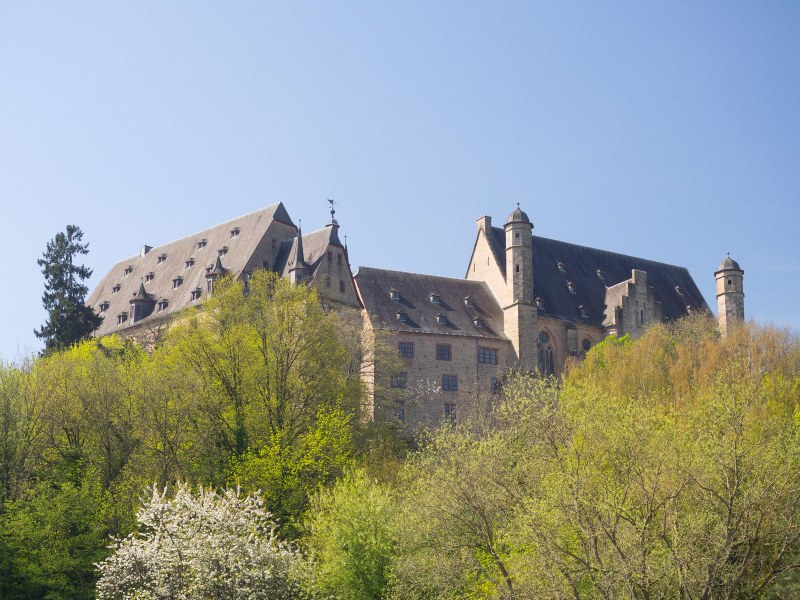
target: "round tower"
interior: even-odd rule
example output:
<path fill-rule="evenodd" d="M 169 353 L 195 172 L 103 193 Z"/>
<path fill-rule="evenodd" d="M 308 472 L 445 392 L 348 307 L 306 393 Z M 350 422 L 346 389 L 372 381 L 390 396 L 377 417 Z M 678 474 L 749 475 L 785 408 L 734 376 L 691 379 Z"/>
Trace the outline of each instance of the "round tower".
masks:
<path fill-rule="evenodd" d="M 515 350 L 517 367 L 533 371 L 536 365 L 537 310 L 533 300 L 533 268 L 532 225 L 526 213 L 518 207 L 508 217 L 505 225 L 506 283 L 507 290 L 504 311 L 504 331 L 510 339 Z"/>
<path fill-rule="evenodd" d="M 718 311 L 718 320 L 720 332 L 724 335 L 737 323 L 744 323 L 744 308 L 743 271 L 737 262 L 728 255 L 720 264 L 715 274 Z"/>

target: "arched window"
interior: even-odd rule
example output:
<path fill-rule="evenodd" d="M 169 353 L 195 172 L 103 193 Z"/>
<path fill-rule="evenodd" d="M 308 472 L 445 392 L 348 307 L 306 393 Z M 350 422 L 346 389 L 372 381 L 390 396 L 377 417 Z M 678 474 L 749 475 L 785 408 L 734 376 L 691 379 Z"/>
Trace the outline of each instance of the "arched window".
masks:
<path fill-rule="evenodd" d="M 548 345 L 546 348 L 542 344 L 538 344 L 537 350 L 538 362 L 538 367 L 540 374 L 547 376 L 554 375 L 554 352 L 552 346 Z"/>

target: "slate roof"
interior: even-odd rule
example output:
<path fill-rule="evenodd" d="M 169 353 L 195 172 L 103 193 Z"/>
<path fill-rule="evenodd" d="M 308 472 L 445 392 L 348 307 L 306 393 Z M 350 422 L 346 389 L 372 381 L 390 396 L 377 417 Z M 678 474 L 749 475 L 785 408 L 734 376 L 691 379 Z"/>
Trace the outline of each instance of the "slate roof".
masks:
<path fill-rule="evenodd" d="M 130 319 L 121 325 L 117 325 L 117 314 L 130 312 L 130 301 L 137 293 L 143 280 L 147 293 L 158 301 L 167 300 L 167 309 L 148 318 L 162 317 L 180 310 L 192 304 L 191 293 L 198 288 L 206 290 L 206 269 L 214 265 L 220 249 L 224 247 L 228 250 L 221 258 L 222 266 L 230 272 L 241 274 L 273 220 L 294 226 L 282 203 L 278 203 L 194 234 L 150 249 L 144 256 L 138 255 L 119 261 L 98 284 L 87 301 L 87 305 L 100 314 L 99 305 L 106 300 L 110 305 L 101 315 L 105 319 L 94 335 L 102 336 L 123 329 L 131 324 Z M 182 277 L 182 284 L 173 290 L 173 279 Z M 238 227 L 238 233 L 235 237 L 231 237 L 231 232 Z M 206 240 L 204 247 L 198 247 L 201 240 Z M 120 290 L 114 294 L 113 288 L 118 285 Z M 148 282 L 147 277 L 151 272 L 154 276 Z M 163 254 L 164 260 L 158 261 Z"/>
<path fill-rule="evenodd" d="M 494 296 L 484 282 L 386 270 L 366 267 L 360 267 L 354 276 L 362 302 L 375 328 L 403 331 L 444 335 L 456 335 L 506 340 L 503 330 L 503 313 Z M 408 323 L 402 323 L 397 318 L 398 311 L 404 311 L 408 316 Z M 434 292 L 439 295 L 441 304 L 433 304 L 429 296 Z M 447 317 L 448 325 L 436 323 L 439 313 Z M 389 293 L 394 289 L 400 293 L 400 300 L 392 300 Z M 473 322 L 479 316 L 485 324 L 483 328 L 477 327 Z M 472 299 L 474 307 L 466 307 L 463 300 L 468 296 Z"/>
<path fill-rule="evenodd" d="M 708 306 L 687 269 L 677 266 L 536 236 L 533 236 L 533 268 L 534 296 L 544 300 L 544 310 L 538 310 L 541 315 L 602 327 L 605 311 L 605 289 L 631 278 L 633 269 L 645 270 L 648 275 L 648 285 L 653 286 L 656 300 L 662 302 L 662 314 L 666 319 L 673 320 L 688 314 L 687 305 L 694 311 L 708 310 Z M 490 244 L 501 270 L 505 275 L 505 233 L 502 228 L 491 227 L 489 237 Z M 581 318 L 580 305 L 588 310 L 588 318 Z M 570 281 L 574 286 L 575 294 L 571 293 L 568 287 Z M 558 262 L 563 263 L 565 272 L 560 271 Z M 598 270 L 602 273 L 603 279 L 598 274 Z"/>

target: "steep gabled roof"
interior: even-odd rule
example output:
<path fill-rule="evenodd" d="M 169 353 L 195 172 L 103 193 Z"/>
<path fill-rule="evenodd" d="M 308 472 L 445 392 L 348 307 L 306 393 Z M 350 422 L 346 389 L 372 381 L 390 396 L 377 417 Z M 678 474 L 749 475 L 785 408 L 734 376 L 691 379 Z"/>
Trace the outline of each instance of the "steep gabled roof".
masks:
<path fill-rule="evenodd" d="M 503 333 L 503 313 L 492 293 L 484 282 L 370 268 L 361 266 L 354 276 L 360 297 L 374 327 L 381 329 L 498 339 L 507 339 Z M 447 325 L 438 324 L 437 317 L 440 313 L 447 317 Z M 432 303 L 429 296 L 434 292 L 439 296 L 440 304 Z M 398 312 L 404 312 L 408 318 L 408 322 L 401 322 L 397 317 Z M 392 300 L 390 293 L 394 289 L 400 293 L 399 300 Z M 469 296 L 474 306 L 466 307 L 463 300 Z M 475 318 L 480 318 L 484 327 L 475 326 Z"/>
<path fill-rule="evenodd" d="M 543 315 L 602 327 L 605 310 L 605 289 L 631 278 L 633 268 L 648 272 L 648 284 L 653 286 L 656 300 L 662 302 L 662 313 L 665 318 L 673 320 L 688 314 L 687 306 L 693 311 L 708 310 L 706 303 L 687 269 L 677 266 L 541 237 L 533 235 L 533 267 L 534 297 L 540 297 L 544 303 Z M 488 233 L 492 250 L 497 258 L 501 270 L 505 275 L 505 233 L 503 229 L 492 227 Z M 582 318 L 579 308 L 582 304 L 588 311 L 588 318 Z M 571 293 L 568 287 L 570 281 L 576 293 Z M 563 264 L 564 272 L 559 269 L 559 262 Z"/>
<path fill-rule="evenodd" d="M 197 288 L 205 289 L 206 268 L 213 267 L 220 250 L 225 249 L 223 260 L 227 270 L 239 276 L 258 246 L 271 223 L 277 221 L 294 226 L 282 203 L 278 203 L 231 220 L 194 234 L 153 248 L 144 253 L 119 261 L 100 282 L 87 300 L 87 304 L 99 313 L 99 304 L 108 300 L 109 306 L 101 315 L 114 315 L 129 311 L 130 300 L 136 295 L 143 278 L 150 295 L 154 298 L 168 300 L 168 307 L 158 315 L 165 316 L 183 309 L 192 303 L 191 293 Z M 129 323 L 119 326 L 114 319 L 105 318 L 95 335 L 106 335 L 125 328 Z M 173 281 L 179 278 L 182 284 L 174 288 Z M 118 285 L 120 290 L 114 294 L 113 288 Z M 239 231 L 232 237 L 233 230 Z"/>
<path fill-rule="evenodd" d="M 302 235 L 302 253 L 305 263 L 309 268 L 310 274 L 315 272 L 329 246 L 342 247 L 335 228 L 329 226 L 316 231 Z M 295 237 L 282 243 L 277 254 L 272 270 L 283 276 L 287 276 L 289 271 L 293 268 L 296 261 L 295 257 L 298 251 L 299 239 Z"/>

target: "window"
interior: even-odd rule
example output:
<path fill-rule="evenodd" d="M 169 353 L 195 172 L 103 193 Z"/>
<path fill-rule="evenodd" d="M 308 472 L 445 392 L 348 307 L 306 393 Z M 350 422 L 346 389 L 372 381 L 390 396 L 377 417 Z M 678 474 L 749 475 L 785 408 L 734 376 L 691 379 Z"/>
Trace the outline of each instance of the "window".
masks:
<path fill-rule="evenodd" d="M 118 317 L 117 324 L 119 325 L 123 324 L 127 319 L 128 315 L 124 312 L 123 312 L 119 314 L 118 313 Z"/>
<path fill-rule="evenodd" d="M 597 277 L 601 280 L 605 282 L 605 274 L 601 269 L 597 269 L 596 272 Z"/>
<path fill-rule="evenodd" d="M 444 414 L 445 420 L 454 425 L 456 418 L 456 407 L 455 403 L 444 403 Z"/>
<path fill-rule="evenodd" d="M 589 317 L 589 312 L 587 308 L 583 305 L 579 305 L 579 312 L 580 310 L 581 317 L 585 319 Z"/>
<path fill-rule="evenodd" d="M 391 376 L 391 387 L 394 388 L 405 389 L 407 384 L 407 372 L 399 372 Z"/>
<path fill-rule="evenodd" d="M 640 309 L 640 325 L 643 325 L 645 322 L 645 318 L 643 309 Z"/>
<path fill-rule="evenodd" d="M 539 341 L 543 344 L 545 344 L 549 343 L 550 339 L 550 338 L 549 334 L 545 331 L 541 331 L 538 336 Z"/>
<path fill-rule="evenodd" d="M 326 287 L 329 288 L 331 284 L 331 280 L 330 276 L 326 276 L 325 283 Z"/>
<path fill-rule="evenodd" d="M 337 263 L 338 265 L 342 265 L 342 258 L 343 258 L 341 254 L 337 254 Z"/>
<path fill-rule="evenodd" d="M 433 304 L 441 305 L 441 298 L 439 294 L 438 294 L 434 291 L 429 295 L 430 301 Z"/>
<path fill-rule="evenodd" d="M 131 266 L 127 266 L 124 270 L 124 276 L 126 276 L 133 272 L 133 267 Z"/>
<path fill-rule="evenodd" d="M 544 310 L 545 308 L 545 304 L 543 299 L 539 297 L 537 297 L 535 301 L 536 301 L 536 305 L 538 310 Z"/>
<path fill-rule="evenodd" d="M 99 306 L 100 313 L 102 313 L 106 311 L 110 306 L 109 302 L 107 301 L 103 301 Z"/>
<path fill-rule="evenodd" d="M 516 264 L 515 269 L 515 270 L 518 274 L 520 271 L 520 265 L 518 264 Z"/>
<path fill-rule="evenodd" d="M 165 262 L 167 255 L 164 253 L 163 253 L 157 257 L 157 264 L 161 264 L 161 263 Z"/>
<path fill-rule="evenodd" d="M 560 260 L 556 262 L 557 266 L 557 267 L 560 272 L 566 272 L 566 266 L 564 262 Z"/>
<path fill-rule="evenodd" d="M 400 300 L 400 292 L 393 288 L 390 291 L 390 296 L 391 300 L 398 301 Z"/>
<path fill-rule="evenodd" d="M 479 347 L 478 352 L 478 362 L 482 364 L 487 364 L 498 365 L 498 353 L 496 349 Z"/>
<path fill-rule="evenodd" d="M 115 284 L 112 288 L 112 294 L 116 294 L 117 293 L 121 290 L 121 285 L 119 284 Z"/>
<path fill-rule="evenodd" d="M 409 318 L 407 313 L 403 311 L 398 311 L 396 314 L 397 320 L 402 323 L 407 323 L 409 322 Z"/>
<path fill-rule="evenodd" d="M 218 251 L 218 256 L 224 256 L 228 251 L 228 247 L 226 246 L 222 246 Z"/>
<path fill-rule="evenodd" d="M 538 360 L 538 366 L 539 370 L 542 375 L 554 375 L 554 353 L 551 346 L 543 347 L 540 343 L 537 348 Z"/>
<path fill-rule="evenodd" d="M 498 394 L 500 392 L 501 386 L 500 382 L 497 378 L 493 377 L 490 381 L 490 393 L 494 394 Z"/>
<path fill-rule="evenodd" d="M 196 288 L 191 293 L 191 301 L 196 301 L 200 299 L 202 292 L 201 288 Z"/>
<path fill-rule="evenodd" d="M 152 272 L 148 272 L 145 277 L 145 281 L 148 282 L 152 281 L 154 278 L 154 273 Z"/>
<path fill-rule="evenodd" d="M 177 277 L 172 280 L 173 284 L 173 289 L 175 289 L 182 285 L 183 281 L 183 277 Z"/>
<path fill-rule="evenodd" d="M 447 361 L 451 361 L 451 346 L 448 344 L 436 344 L 436 360 Z"/>
<path fill-rule="evenodd" d="M 449 323 L 448 318 L 446 315 L 442 314 L 438 314 L 436 317 L 437 321 L 438 324 L 443 325 L 448 325 Z"/>
<path fill-rule="evenodd" d="M 474 326 L 478 329 L 483 329 L 485 328 L 485 324 L 484 320 L 479 317 L 477 317 L 473 320 Z"/>
<path fill-rule="evenodd" d="M 573 282 L 572 281 L 568 281 L 567 284 L 568 289 L 571 294 L 576 294 L 576 288 Z"/>
<path fill-rule="evenodd" d="M 230 235 L 231 238 L 234 238 L 238 236 L 240 232 L 240 228 L 236 227 L 231 230 Z"/>
<path fill-rule="evenodd" d="M 588 352 L 591 348 L 592 347 L 592 343 L 590 339 L 586 338 L 585 337 L 582 341 L 582 347 L 584 352 Z"/>
<path fill-rule="evenodd" d="M 185 268 L 189 268 L 193 266 L 195 263 L 195 259 L 192 257 L 185 262 Z"/>
<path fill-rule="evenodd" d="M 442 374 L 442 391 L 457 391 L 457 376 L 453 374 Z"/>
<path fill-rule="evenodd" d="M 404 400 L 395 400 L 393 411 L 395 418 L 399 421 L 405 423 L 405 409 L 404 404 L 405 404 Z"/>
<path fill-rule="evenodd" d="M 414 342 L 402 342 L 402 341 L 398 343 L 398 347 L 400 356 L 409 359 L 413 358 L 414 354 Z"/>
<path fill-rule="evenodd" d="M 469 307 L 471 308 L 475 306 L 473 299 L 469 296 L 464 297 L 464 306 Z"/>
<path fill-rule="evenodd" d="M 207 239 L 203 238 L 204 239 L 199 240 L 197 244 L 197 248 L 199 249 L 204 248 L 207 244 Z"/>
<path fill-rule="evenodd" d="M 274 251 L 276 249 L 277 243 L 276 239 L 272 238 L 274 239 L 271 239 L 271 250 L 273 250 Z"/>
<path fill-rule="evenodd" d="M 160 312 L 164 311 L 168 306 L 168 302 L 166 299 L 162 299 L 158 302 L 157 307 L 157 311 Z"/>
<path fill-rule="evenodd" d="M 345 293 L 345 284 L 344 280 L 340 280 L 339 285 L 339 289 L 340 293 Z"/>

